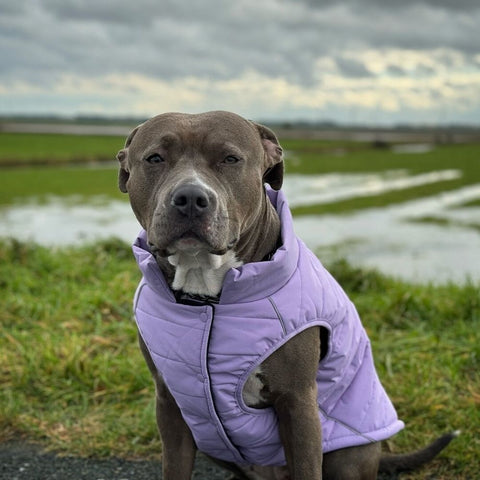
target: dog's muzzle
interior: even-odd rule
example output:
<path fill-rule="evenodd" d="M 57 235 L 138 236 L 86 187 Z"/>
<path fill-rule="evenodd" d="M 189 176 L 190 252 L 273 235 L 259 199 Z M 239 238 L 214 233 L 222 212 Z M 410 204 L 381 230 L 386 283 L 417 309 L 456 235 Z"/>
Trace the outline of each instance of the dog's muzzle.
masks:
<path fill-rule="evenodd" d="M 159 199 L 152 223 L 148 231 L 152 252 L 160 256 L 169 256 L 179 251 L 190 252 L 204 250 L 216 255 L 221 255 L 233 248 L 237 241 L 238 235 L 236 231 L 230 232 L 229 214 L 220 208 L 222 204 L 217 193 L 205 183 L 193 180 L 188 180 L 175 185 L 164 200 Z"/>

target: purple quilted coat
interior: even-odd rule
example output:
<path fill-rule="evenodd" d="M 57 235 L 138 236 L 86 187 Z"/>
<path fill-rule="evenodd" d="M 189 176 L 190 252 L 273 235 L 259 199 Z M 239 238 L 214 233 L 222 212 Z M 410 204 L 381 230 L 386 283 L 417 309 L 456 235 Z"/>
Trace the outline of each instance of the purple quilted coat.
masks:
<path fill-rule="evenodd" d="M 218 304 L 194 306 L 177 303 L 147 245 L 145 232 L 141 232 L 132 249 L 143 275 L 135 296 L 134 311 L 140 333 L 158 370 L 176 401 L 200 451 L 217 458 L 241 464 L 285 465 L 285 457 L 279 436 L 277 416 L 272 408 L 258 409 L 249 408 L 242 399 L 242 389 L 251 372 L 267 357 L 298 333 L 313 326 L 322 326 L 329 331 L 328 352 L 319 364 L 317 377 L 318 393 L 318 412 L 322 427 L 324 452 L 386 439 L 404 428 L 376 374 L 369 341 L 355 308 L 342 289 L 313 254 L 294 234 L 291 216 L 283 193 L 269 190 L 268 194 L 280 217 L 282 226 L 282 244 L 270 261 L 246 264 L 227 272 Z"/>

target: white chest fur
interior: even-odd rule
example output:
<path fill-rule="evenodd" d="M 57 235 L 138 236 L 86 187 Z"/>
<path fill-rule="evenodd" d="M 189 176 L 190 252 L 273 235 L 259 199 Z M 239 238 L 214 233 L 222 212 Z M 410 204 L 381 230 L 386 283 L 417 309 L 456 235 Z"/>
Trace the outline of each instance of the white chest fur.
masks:
<path fill-rule="evenodd" d="M 172 286 L 174 290 L 182 290 L 186 293 L 210 296 L 214 297 L 220 293 L 226 272 L 231 268 L 242 265 L 242 262 L 237 259 L 233 251 L 229 251 L 223 255 L 214 255 L 205 250 L 200 250 L 196 252 L 187 252 L 177 251 L 175 254 L 168 257 L 169 263 L 175 267 L 175 274 Z"/>

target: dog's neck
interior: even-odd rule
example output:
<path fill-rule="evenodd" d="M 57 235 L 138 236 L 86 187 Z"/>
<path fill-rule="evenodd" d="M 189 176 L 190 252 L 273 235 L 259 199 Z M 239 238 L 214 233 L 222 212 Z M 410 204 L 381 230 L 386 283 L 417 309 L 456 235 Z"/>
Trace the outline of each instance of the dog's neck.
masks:
<path fill-rule="evenodd" d="M 216 298 L 220 295 L 225 275 L 230 268 L 238 267 L 246 263 L 261 261 L 276 249 L 280 231 L 280 223 L 277 213 L 266 197 L 261 209 L 255 220 L 242 234 L 234 248 L 221 255 L 210 254 L 207 250 L 201 250 L 194 252 L 177 252 L 166 259 L 157 259 L 160 267 L 166 275 L 172 289 L 189 294 Z"/>

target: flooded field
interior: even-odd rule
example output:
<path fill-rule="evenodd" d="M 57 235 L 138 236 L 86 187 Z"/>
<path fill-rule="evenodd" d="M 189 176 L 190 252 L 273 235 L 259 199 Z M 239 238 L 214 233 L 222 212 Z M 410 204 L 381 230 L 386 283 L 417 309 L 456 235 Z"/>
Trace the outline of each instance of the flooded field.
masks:
<path fill-rule="evenodd" d="M 339 215 L 319 215 L 295 217 L 295 227 L 300 236 L 325 262 L 342 256 L 355 265 L 373 267 L 387 274 L 414 281 L 441 283 L 451 281 L 459 283 L 470 279 L 480 281 L 480 207 L 462 207 L 465 203 L 480 199 L 480 183 L 436 195 L 380 208 L 365 209 Z M 140 229 L 127 201 L 117 201 L 101 196 L 92 197 L 87 204 L 78 197 L 52 197 L 45 203 L 39 204 L 33 197 L 29 202 L 0 209 L 0 236 L 7 236 L 54 246 L 94 241 L 101 238 L 118 237 L 128 242 L 134 239 Z M 357 174 L 287 175 L 284 188 L 291 206 L 325 204 L 348 198 L 353 198 L 457 178 L 462 173 L 453 169 L 410 175 L 404 170 L 393 170 L 380 173 Z"/>

